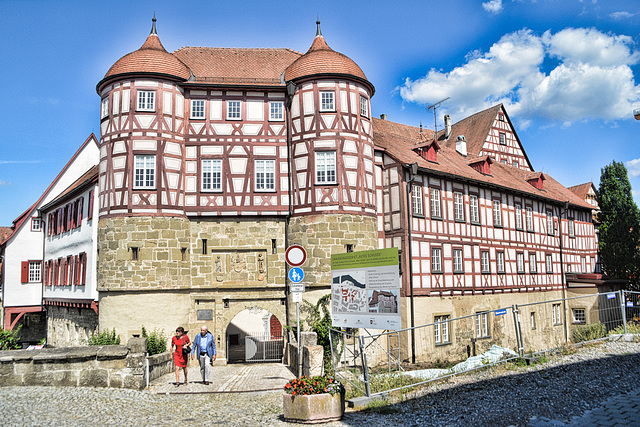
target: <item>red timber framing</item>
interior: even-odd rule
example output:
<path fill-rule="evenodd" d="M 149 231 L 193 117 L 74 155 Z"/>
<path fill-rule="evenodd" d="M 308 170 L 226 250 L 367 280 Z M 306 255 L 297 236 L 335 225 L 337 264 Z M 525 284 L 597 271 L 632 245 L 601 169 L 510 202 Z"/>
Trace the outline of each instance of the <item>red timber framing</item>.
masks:
<path fill-rule="evenodd" d="M 44 311 L 42 306 L 21 306 L 19 307 L 5 307 L 4 310 L 5 311 L 4 318 L 4 329 L 8 330 L 12 330 L 23 316 L 28 313 L 35 313 Z"/>
<path fill-rule="evenodd" d="M 94 311 L 98 316 L 99 312 L 99 304 L 97 301 L 86 299 L 77 299 L 45 298 L 44 301 L 44 306 L 53 306 L 70 308 L 83 309 L 90 309 Z"/>

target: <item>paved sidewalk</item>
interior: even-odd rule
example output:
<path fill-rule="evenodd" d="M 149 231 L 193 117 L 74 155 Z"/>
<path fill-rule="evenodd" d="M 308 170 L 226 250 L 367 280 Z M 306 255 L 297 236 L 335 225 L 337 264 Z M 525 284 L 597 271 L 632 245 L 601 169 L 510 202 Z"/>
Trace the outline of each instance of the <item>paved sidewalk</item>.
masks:
<path fill-rule="evenodd" d="M 163 376 L 150 383 L 149 391 L 154 394 L 178 394 L 201 393 L 225 393 L 248 392 L 275 390 L 281 390 L 287 382 L 296 377 L 287 367 L 279 363 L 272 363 L 262 364 L 243 364 L 213 365 L 210 375 L 211 380 L 209 385 L 202 384 L 200 370 L 198 364 L 192 364 L 188 369 L 188 384 L 175 387 L 175 372 Z M 179 378 L 184 382 L 184 377 L 181 369 Z"/>

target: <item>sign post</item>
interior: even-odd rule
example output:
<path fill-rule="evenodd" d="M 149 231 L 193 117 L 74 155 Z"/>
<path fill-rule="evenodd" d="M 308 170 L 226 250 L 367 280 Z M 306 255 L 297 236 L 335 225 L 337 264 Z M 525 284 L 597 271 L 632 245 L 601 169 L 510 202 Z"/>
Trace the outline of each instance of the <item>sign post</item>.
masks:
<path fill-rule="evenodd" d="M 295 244 L 288 247 L 285 252 L 285 260 L 290 267 L 288 275 L 291 282 L 290 287 L 290 292 L 292 296 L 292 300 L 296 303 L 297 346 L 298 359 L 297 366 L 297 373 L 298 379 L 301 375 L 301 369 L 302 363 L 301 358 L 300 335 L 300 327 L 299 304 L 302 300 L 302 294 L 305 290 L 304 284 L 300 283 L 304 277 L 304 271 L 299 267 L 306 261 L 307 257 L 306 249 L 299 245 Z"/>

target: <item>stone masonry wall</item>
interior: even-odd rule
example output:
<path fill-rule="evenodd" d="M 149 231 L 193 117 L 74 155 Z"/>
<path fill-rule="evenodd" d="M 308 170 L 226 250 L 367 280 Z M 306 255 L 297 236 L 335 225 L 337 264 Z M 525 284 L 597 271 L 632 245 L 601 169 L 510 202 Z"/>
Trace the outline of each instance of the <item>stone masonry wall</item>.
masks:
<path fill-rule="evenodd" d="M 97 332 L 98 326 L 98 314 L 91 309 L 69 307 L 47 306 L 47 345 L 51 347 L 58 347 L 82 345 L 87 343 L 87 339 L 93 334 Z"/>

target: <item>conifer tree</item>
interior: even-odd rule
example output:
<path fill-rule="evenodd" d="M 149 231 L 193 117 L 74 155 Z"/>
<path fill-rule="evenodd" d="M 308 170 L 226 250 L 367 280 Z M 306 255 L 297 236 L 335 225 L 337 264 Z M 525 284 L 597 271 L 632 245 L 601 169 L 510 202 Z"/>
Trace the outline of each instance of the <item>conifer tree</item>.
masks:
<path fill-rule="evenodd" d="M 639 276 L 640 270 L 640 213 L 637 206 L 633 200 L 626 167 L 622 163 L 614 161 L 609 165 L 605 166 L 602 170 L 598 195 L 598 202 L 600 210 L 598 215 L 600 243 L 600 254 L 603 272 L 611 278 L 629 280 L 630 290 L 638 290 L 640 286 Z"/>

